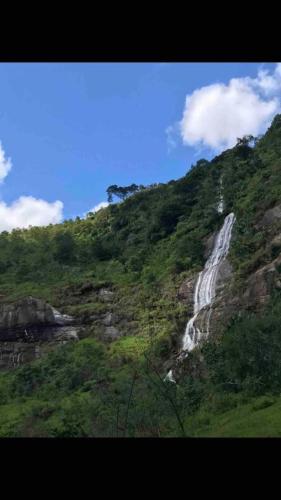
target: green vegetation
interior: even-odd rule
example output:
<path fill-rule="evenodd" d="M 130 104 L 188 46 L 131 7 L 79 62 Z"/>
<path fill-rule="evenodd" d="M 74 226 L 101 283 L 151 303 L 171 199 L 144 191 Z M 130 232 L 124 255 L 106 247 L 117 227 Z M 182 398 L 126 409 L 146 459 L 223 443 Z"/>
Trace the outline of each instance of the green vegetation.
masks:
<path fill-rule="evenodd" d="M 106 191 L 108 196 L 108 201 L 110 204 L 113 200 L 113 196 L 115 196 L 121 199 L 122 200 L 126 199 L 129 195 L 133 194 L 138 191 L 145 189 L 145 187 L 141 185 L 142 186 L 137 186 L 136 184 L 132 184 L 129 186 L 123 187 L 115 185 L 112 185 L 108 187 Z"/>
<path fill-rule="evenodd" d="M 225 215 L 233 210 L 238 218 L 234 227 L 230 256 L 234 271 L 234 292 L 244 287 L 249 274 L 280 255 L 281 247 L 278 242 L 271 244 L 273 238 L 281 229 L 280 220 L 268 225 L 259 224 L 265 212 L 281 202 L 281 116 L 277 115 L 264 137 L 257 139 L 250 137 L 239 139 L 235 147 L 223 153 L 210 162 L 200 159 L 181 180 L 146 187 L 134 185 L 123 187 L 112 185 L 107 190 L 110 206 L 83 219 L 69 220 L 59 225 L 0 233 L 0 302 L 5 303 L 30 295 L 46 300 L 66 313 L 75 315 L 86 326 L 82 340 L 61 346 L 40 360 L 0 375 L 0 436 L 162 436 L 261 436 L 281 435 L 281 364 L 280 295 L 276 292 L 265 309 L 256 314 L 239 310 L 219 342 L 211 339 L 201 350 L 190 355 L 190 364 L 200 362 L 203 368 L 196 375 L 187 369 L 178 385 L 163 383 L 167 360 L 176 353 L 189 311 L 177 299 L 177 291 L 184 279 L 195 275 L 202 267 L 206 258 L 204 254 L 206 241 L 221 225 Z M 96 318 L 108 311 L 108 304 L 101 300 L 98 293 L 103 288 L 113 292 L 110 310 L 120 316 L 123 336 L 110 343 L 102 342 Z M 221 178 L 225 204 L 224 214 L 217 214 Z M 122 199 L 122 203 L 112 203 L 114 195 Z"/>
<path fill-rule="evenodd" d="M 81 436 L 130 436 L 134 437 L 149 436 L 245 436 L 249 435 L 272 436 L 281 435 L 281 401 L 280 397 L 281 379 L 280 355 L 281 351 L 281 335 L 279 326 L 280 302 L 276 298 L 262 315 L 241 317 L 230 325 L 220 343 L 208 342 L 202 350 L 205 366 L 205 373 L 197 376 L 185 375 L 179 384 L 165 384 L 162 379 L 159 345 L 142 345 L 142 339 L 137 337 L 125 337 L 108 348 L 91 337 L 72 344 L 61 346 L 40 360 L 9 373 L 2 374 L 0 378 L 0 436 Z M 131 346 L 139 342 L 139 351 Z M 194 352 L 193 357 L 197 357 L 198 353 Z"/>

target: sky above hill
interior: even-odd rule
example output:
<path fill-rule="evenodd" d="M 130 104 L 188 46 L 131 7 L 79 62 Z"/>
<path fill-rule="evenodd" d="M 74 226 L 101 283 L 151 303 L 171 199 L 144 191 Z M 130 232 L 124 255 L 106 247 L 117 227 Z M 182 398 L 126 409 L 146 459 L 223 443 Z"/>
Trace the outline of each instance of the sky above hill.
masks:
<path fill-rule="evenodd" d="M 34 63 L 0 63 L 0 231 L 31 225 L 44 225 L 79 216 L 106 204 L 106 189 L 109 185 L 148 184 L 180 178 L 201 158 L 209 159 L 222 150 L 235 144 L 237 138 L 247 134 L 257 135 L 265 131 L 274 116 L 281 108 L 281 64 L 235 63 Z"/>

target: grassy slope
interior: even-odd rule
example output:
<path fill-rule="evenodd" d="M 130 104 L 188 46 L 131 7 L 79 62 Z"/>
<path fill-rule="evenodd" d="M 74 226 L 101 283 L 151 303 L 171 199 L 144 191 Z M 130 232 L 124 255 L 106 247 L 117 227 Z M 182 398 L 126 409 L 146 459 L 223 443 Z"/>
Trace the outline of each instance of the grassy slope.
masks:
<path fill-rule="evenodd" d="M 185 423 L 190 426 L 193 430 L 191 435 L 199 437 L 281 437 L 281 397 L 272 397 L 271 395 L 267 397 L 254 398 L 248 403 L 218 415 L 213 415 L 209 413 L 209 417 L 200 415 Z M 210 422 L 204 425 L 204 419 Z"/>
<path fill-rule="evenodd" d="M 251 398 L 248 403 L 239 405 L 238 407 L 218 414 L 200 412 L 184 420 L 188 437 L 281 437 L 281 397 L 269 395 L 268 397 Z M 47 414 L 48 408 L 54 406 L 49 402 L 39 401 L 36 399 L 30 399 L 22 403 L 18 402 L 0 406 L 0 437 L 29 436 L 53 436 L 52 432 L 60 426 L 63 428 L 62 422 L 59 416 L 55 416 L 50 419 L 47 426 L 42 426 L 42 421 L 35 418 L 42 413 Z M 179 436 L 178 428 L 174 421 L 168 433 L 163 432 L 163 436 L 170 437 Z M 72 408 L 66 399 L 62 402 L 62 406 Z M 144 437 L 151 434 L 143 434 Z"/>

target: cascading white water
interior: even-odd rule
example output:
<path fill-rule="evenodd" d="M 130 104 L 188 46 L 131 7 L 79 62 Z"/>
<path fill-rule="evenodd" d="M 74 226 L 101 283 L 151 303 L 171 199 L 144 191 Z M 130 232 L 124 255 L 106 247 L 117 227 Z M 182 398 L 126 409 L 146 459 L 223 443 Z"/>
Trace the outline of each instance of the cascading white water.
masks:
<path fill-rule="evenodd" d="M 230 213 L 225 219 L 223 225 L 216 238 L 215 244 L 211 254 L 205 265 L 204 270 L 200 272 L 196 284 L 194 296 L 194 316 L 188 321 L 183 339 L 182 349 L 185 351 L 191 351 L 199 342 L 203 336 L 207 337 L 209 333 L 209 327 L 211 308 L 207 316 L 206 327 L 205 331 L 202 332 L 195 323 L 198 315 L 201 310 L 212 303 L 215 296 L 217 276 L 220 265 L 225 258 L 228 252 L 231 238 L 232 228 L 235 221 L 235 217 L 234 213 Z"/>
<path fill-rule="evenodd" d="M 194 300 L 194 316 L 188 321 L 182 343 L 182 351 L 178 357 L 178 361 L 184 359 L 188 354 L 199 343 L 202 338 L 206 338 L 209 333 L 210 316 L 212 311 L 211 306 L 215 297 L 217 277 L 220 265 L 228 254 L 231 238 L 232 229 L 235 221 L 235 213 L 231 213 L 225 217 L 224 223 L 216 238 L 213 250 L 205 265 L 204 269 L 199 273 L 195 287 Z M 204 318 L 205 326 L 205 331 L 201 331 L 195 322 L 199 314 L 207 305 L 211 307 Z M 173 370 L 170 370 L 164 380 L 176 383 L 173 374 Z"/>
<path fill-rule="evenodd" d="M 164 380 L 164 381 L 168 381 L 171 382 L 176 383 L 175 379 L 174 379 L 172 370 L 170 370 L 167 374 Z"/>
<path fill-rule="evenodd" d="M 224 207 L 224 202 L 222 192 L 222 178 L 220 178 L 220 185 L 219 198 L 219 202 L 217 208 L 218 213 L 223 213 Z"/>

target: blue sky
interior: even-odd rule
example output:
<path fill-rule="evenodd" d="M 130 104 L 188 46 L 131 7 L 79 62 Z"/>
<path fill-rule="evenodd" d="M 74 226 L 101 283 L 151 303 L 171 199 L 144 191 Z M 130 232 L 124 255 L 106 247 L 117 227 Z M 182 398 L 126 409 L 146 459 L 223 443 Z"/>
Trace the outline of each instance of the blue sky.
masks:
<path fill-rule="evenodd" d="M 57 200 L 63 202 L 63 213 L 60 205 L 60 217 L 69 218 L 80 216 L 106 199 L 106 188 L 111 184 L 126 185 L 131 183 L 146 184 L 180 178 L 201 157 L 211 157 L 224 146 L 231 146 L 235 134 L 240 132 L 241 122 L 245 123 L 245 130 L 251 133 L 254 126 L 252 121 L 258 122 L 258 131 L 262 131 L 279 108 L 279 82 L 275 64 L 264 64 L 262 74 L 258 75 L 261 65 L 254 63 L 111 63 L 70 63 L 30 63 L 0 63 L 0 137 L 4 163 L 9 157 L 12 166 L 0 185 L 0 215 L 4 220 L 0 229 L 9 229 L 17 225 L 23 225 L 21 217 L 26 217 L 24 197 L 32 197 L 34 204 L 27 213 L 37 209 L 36 200 L 45 200 L 44 210 Z M 204 127 L 208 120 L 199 112 L 202 107 L 207 110 L 210 105 L 208 130 L 215 128 L 212 138 Z M 236 108 L 241 108 L 241 114 L 237 118 L 235 128 L 230 118 L 234 99 Z M 259 109 L 257 117 L 251 114 L 251 109 L 257 108 L 253 95 L 257 96 Z M 229 81 L 234 78 L 239 83 L 230 90 Z M 179 125 L 185 110 L 187 115 L 180 131 Z M 31 217 L 31 223 L 41 224 L 40 216 L 37 220 Z M 188 106 L 184 102 L 189 94 L 192 98 Z M 214 100 L 222 105 L 211 106 Z M 213 116 L 220 107 L 220 116 Z M 5 224 L 12 212 L 11 222 Z M 42 224 L 49 221 L 43 217 Z M 222 128 L 227 130 L 223 137 Z M 225 127 L 224 120 L 230 122 Z M 244 86 L 241 93 L 241 81 Z"/>

